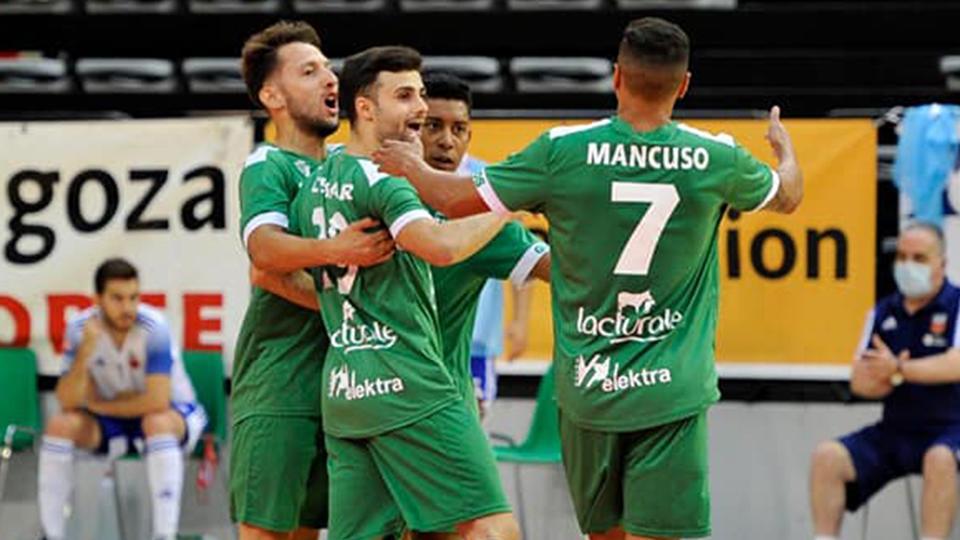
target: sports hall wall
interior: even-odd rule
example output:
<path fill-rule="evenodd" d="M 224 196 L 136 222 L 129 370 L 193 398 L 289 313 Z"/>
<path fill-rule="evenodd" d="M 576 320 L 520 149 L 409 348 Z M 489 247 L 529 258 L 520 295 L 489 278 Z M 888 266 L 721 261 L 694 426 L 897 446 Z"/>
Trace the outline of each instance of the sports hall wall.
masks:
<path fill-rule="evenodd" d="M 254 144 L 254 125 L 245 117 L 208 119 L 4 123 L 0 127 L 6 188 L 0 208 L 7 217 L 0 235 L 4 255 L 0 269 L 0 344 L 32 347 L 38 354 L 41 374 L 58 375 L 65 323 L 73 313 L 90 305 L 93 269 L 105 258 L 122 254 L 141 267 L 146 301 L 165 310 L 184 349 L 223 352 L 229 372 L 233 347 L 248 297 L 247 262 L 240 243 L 237 184 L 242 163 Z M 803 207 L 793 216 L 727 214 L 718 237 L 721 280 L 718 358 L 727 373 L 747 377 L 844 376 L 864 315 L 873 302 L 875 279 L 875 234 L 876 134 L 873 124 L 865 120 L 795 120 L 788 123 L 803 158 L 808 187 Z M 549 127 L 583 120 L 486 120 L 475 121 L 471 154 L 492 163 L 521 148 Z M 548 286 L 537 284 L 532 308 L 530 345 L 521 362 L 545 363 L 552 357 L 552 332 Z M 763 138 L 764 120 L 690 120 L 689 125 L 715 133 L 729 133 L 763 159 L 773 160 Z"/>

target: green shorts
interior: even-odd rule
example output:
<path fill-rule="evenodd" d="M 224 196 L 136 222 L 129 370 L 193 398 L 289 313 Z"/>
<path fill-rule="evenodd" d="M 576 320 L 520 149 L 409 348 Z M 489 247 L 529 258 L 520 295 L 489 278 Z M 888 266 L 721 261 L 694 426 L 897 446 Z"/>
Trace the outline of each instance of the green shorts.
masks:
<path fill-rule="evenodd" d="M 328 482 L 325 451 L 322 428 L 319 418 L 263 415 L 246 418 L 235 425 L 232 436 L 230 468 L 230 503 L 231 517 L 234 521 L 277 532 L 289 532 L 301 527 L 320 529 L 326 527 L 328 522 Z"/>
<path fill-rule="evenodd" d="M 665 425 L 632 432 L 604 432 L 585 429 L 575 424 L 560 412 L 560 429 L 564 466 L 580 528 L 585 533 L 602 533 L 620 525 L 629 533 L 642 536 L 665 537 L 705 537 L 711 534 L 708 471 L 707 421 L 705 412 Z"/>
<path fill-rule="evenodd" d="M 452 530 L 455 525 L 488 515 L 511 511 L 503 491 L 494 457 L 476 416 L 461 402 L 457 402 L 413 424 L 366 439 L 345 439 L 327 436 L 330 471 L 330 540 L 364 540 L 388 534 L 398 534 L 404 529 L 432 532 Z"/>

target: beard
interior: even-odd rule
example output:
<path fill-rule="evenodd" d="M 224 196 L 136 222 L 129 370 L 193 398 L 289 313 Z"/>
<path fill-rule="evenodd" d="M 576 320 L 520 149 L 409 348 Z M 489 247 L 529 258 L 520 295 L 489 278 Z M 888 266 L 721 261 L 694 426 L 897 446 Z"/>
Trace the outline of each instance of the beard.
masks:
<path fill-rule="evenodd" d="M 297 112 L 291 111 L 290 116 L 299 130 L 305 132 L 322 139 L 327 137 L 336 132 L 339 127 L 339 119 L 329 120 L 312 118 L 308 115 Z"/>

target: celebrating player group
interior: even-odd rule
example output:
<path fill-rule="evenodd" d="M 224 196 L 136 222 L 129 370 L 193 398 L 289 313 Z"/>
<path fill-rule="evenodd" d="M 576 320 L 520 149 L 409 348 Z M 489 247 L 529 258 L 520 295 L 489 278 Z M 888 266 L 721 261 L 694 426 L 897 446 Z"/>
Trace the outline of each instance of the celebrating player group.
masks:
<path fill-rule="evenodd" d="M 554 361 L 564 470 L 580 529 L 593 540 L 698 537 L 711 535 L 706 409 L 719 398 L 714 360 L 718 287 L 716 232 L 726 209 L 791 213 L 803 199 L 803 177 L 778 107 L 771 108 L 767 137 L 778 163 L 763 164 L 727 135 L 707 133 L 671 119 L 675 104 L 689 90 L 689 39 L 678 25 L 648 17 L 630 22 L 622 35 L 612 82 L 619 105 L 615 115 L 592 123 L 552 128 L 504 161 L 483 167 L 465 167 L 471 102 L 467 85 L 447 74 L 422 76 L 420 53 L 404 46 L 374 47 L 347 58 L 338 77 L 324 55 L 316 30 L 302 22 L 280 22 L 250 37 L 242 50 L 243 75 L 251 98 L 270 115 L 277 137 L 249 154 L 240 181 L 242 240 L 250 258 L 253 290 L 236 349 L 233 378 L 233 426 L 229 502 L 242 539 L 313 539 L 324 528 L 331 540 L 414 538 L 509 540 L 521 538 L 478 414 L 469 343 L 484 280 L 549 280 L 553 299 Z M 549 223 L 549 247 L 516 222 L 521 210 L 544 214 Z M 349 141 L 329 146 L 325 139 L 337 130 L 342 112 L 349 122 Z"/>

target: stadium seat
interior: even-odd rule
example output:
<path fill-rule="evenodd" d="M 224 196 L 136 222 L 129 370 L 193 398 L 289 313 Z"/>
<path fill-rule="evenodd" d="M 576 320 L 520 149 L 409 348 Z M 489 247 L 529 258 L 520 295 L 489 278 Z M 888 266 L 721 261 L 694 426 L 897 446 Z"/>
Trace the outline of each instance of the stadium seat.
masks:
<path fill-rule="evenodd" d="M 485 11 L 492 10 L 494 6 L 494 0 L 400 0 L 400 6 L 402 10 L 411 12 L 426 11 Z"/>
<path fill-rule="evenodd" d="M 386 8 L 387 4 L 386 0 L 293 0 L 293 5 L 294 11 L 305 13 L 330 12 L 369 12 L 381 10 Z"/>
<path fill-rule="evenodd" d="M 472 91 L 482 93 L 494 93 L 501 92 L 504 87 L 504 80 L 500 72 L 500 64 L 498 60 L 492 57 L 474 56 L 426 56 L 423 61 L 423 71 L 427 73 L 432 72 L 446 72 L 451 73 L 465 80 L 470 86 Z"/>
<path fill-rule="evenodd" d="M 46 94 L 67 93 L 71 92 L 74 87 L 72 79 L 68 76 L 66 62 L 60 59 L 42 58 L 15 58 L 13 59 L 0 59 L 0 93 L 42 93 Z"/>
<path fill-rule="evenodd" d="M 719 9 L 732 10 L 737 8 L 737 0 L 616 0 L 617 8 L 624 10 L 634 10 L 667 9 L 675 10 L 684 9 Z"/>
<path fill-rule="evenodd" d="M 203 434 L 192 454 L 195 459 L 204 460 L 206 445 L 213 445 L 213 451 L 218 455 L 216 463 L 220 463 L 219 455 L 226 441 L 228 424 L 227 411 L 227 399 L 224 383 L 224 366 L 220 353 L 212 352 L 197 352 L 185 351 L 182 355 L 185 370 L 193 385 L 198 401 L 206 412 L 208 421 Z M 107 458 L 111 459 L 108 475 L 112 478 L 118 530 L 126 532 L 125 517 L 122 508 L 119 483 L 117 477 L 116 459 Z M 138 461 L 143 457 L 134 448 L 127 448 L 127 453 L 118 458 L 127 461 Z M 229 498 L 224 477 L 225 471 L 211 471 L 220 481 L 225 497 Z M 189 479 L 185 479 L 184 487 L 188 486 Z"/>
<path fill-rule="evenodd" d="M 178 7 L 177 0 L 86 0 L 86 12 L 90 14 L 167 14 L 175 12 Z"/>
<path fill-rule="evenodd" d="M 549 93 L 566 92 L 571 93 L 594 92 L 599 93 L 612 92 L 612 63 L 608 60 L 601 58 L 575 57 L 517 57 L 510 60 L 510 70 L 515 79 L 518 92 L 531 93 Z"/>
<path fill-rule="evenodd" d="M 960 56 L 945 56 L 940 59 L 940 71 L 946 78 L 947 88 L 952 91 L 960 91 Z"/>
<path fill-rule="evenodd" d="M 76 72 L 81 81 L 82 89 L 88 93 L 172 93 L 178 90 L 178 83 L 172 61 L 161 59 L 116 58 L 91 58 L 78 60 L 76 64 Z"/>
<path fill-rule="evenodd" d="M 552 363 L 542 377 L 538 387 L 534 412 L 528 432 L 523 442 L 519 444 L 511 438 L 503 434 L 491 433 L 491 438 L 507 444 L 494 446 L 493 450 L 497 461 L 514 464 L 514 474 L 517 497 L 517 511 L 524 537 L 527 537 L 520 468 L 521 464 L 558 464 L 561 460 L 561 451 L 558 420 L 558 411 L 554 389 L 554 368 Z"/>
<path fill-rule="evenodd" d="M 0 403 L 0 429 L 3 434 L 3 444 L 0 450 L 0 501 L 2 501 L 11 458 L 14 452 L 34 447 L 41 429 L 41 415 L 37 387 L 37 374 L 36 357 L 31 349 L 17 348 L 0 348 L 0 396 L 4 396 Z"/>
<path fill-rule="evenodd" d="M 604 0 L 508 0 L 507 5 L 510 10 L 523 11 L 575 10 L 596 10 L 601 8 L 604 4 Z"/>
<path fill-rule="evenodd" d="M 188 5 L 189 11 L 193 13 L 227 14 L 240 13 L 276 13 L 280 11 L 282 6 L 280 0 L 189 0 Z"/>
<path fill-rule="evenodd" d="M 246 89 L 242 76 L 239 58 L 186 58 L 181 65 L 190 92 L 197 93 L 243 93 Z"/>
<path fill-rule="evenodd" d="M 75 6 L 72 0 L 0 0 L 0 14 L 65 14 L 75 12 Z"/>
<path fill-rule="evenodd" d="M 906 475 L 903 479 L 908 514 L 910 527 L 910 538 L 913 540 L 920 540 L 917 513 L 914 504 L 914 500 L 913 489 L 911 481 L 911 475 Z M 862 540 L 866 540 L 870 537 L 868 536 L 869 514 L 869 502 L 865 502 L 862 508 L 861 515 L 861 536 Z"/>

